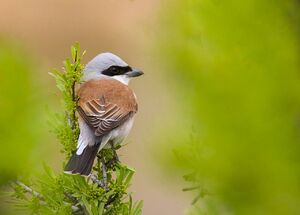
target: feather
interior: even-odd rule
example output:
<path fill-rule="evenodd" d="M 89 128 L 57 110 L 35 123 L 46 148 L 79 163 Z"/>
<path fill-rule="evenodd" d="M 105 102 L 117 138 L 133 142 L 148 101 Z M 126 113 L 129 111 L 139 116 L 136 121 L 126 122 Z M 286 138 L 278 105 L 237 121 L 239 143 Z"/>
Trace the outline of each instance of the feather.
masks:
<path fill-rule="evenodd" d="M 98 151 L 100 144 L 96 144 L 92 146 L 88 146 L 84 148 L 83 152 L 79 155 L 78 154 L 74 152 L 68 163 L 65 168 L 65 173 L 78 174 L 88 176 L 91 172 L 93 164 L 94 161 Z"/>

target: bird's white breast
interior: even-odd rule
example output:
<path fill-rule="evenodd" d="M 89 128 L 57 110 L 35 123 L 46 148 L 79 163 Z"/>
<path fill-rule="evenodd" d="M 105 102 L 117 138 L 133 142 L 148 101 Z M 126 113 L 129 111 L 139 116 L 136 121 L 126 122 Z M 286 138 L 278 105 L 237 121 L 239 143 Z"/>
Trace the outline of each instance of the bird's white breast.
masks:
<path fill-rule="evenodd" d="M 120 126 L 112 130 L 109 135 L 111 136 L 109 142 L 112 141 L 112 143 L 115 145 L 113 146 L 120 144 L 128 135 L 133 125 L 134 119 L 134 117 L 132 117 L 127 120 Z M 110 147 L 110 144 L 106 144 L 106 147 Z"/>

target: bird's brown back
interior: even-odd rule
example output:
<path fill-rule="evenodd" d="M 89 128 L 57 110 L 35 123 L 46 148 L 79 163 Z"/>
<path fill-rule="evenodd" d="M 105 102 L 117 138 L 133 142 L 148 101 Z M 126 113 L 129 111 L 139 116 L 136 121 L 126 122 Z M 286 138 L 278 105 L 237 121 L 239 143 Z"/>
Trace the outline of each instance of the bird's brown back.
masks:
<path fill-rule="evenodd" d="M 129 112 L 136 112 L 138 107 L 137 105 L 136 98 L 132 90 L 126 85 L 116 80 L 112 79 L 102 79 L 98 80 L 91 80 L 84 83 L 80 86 L 77 92 L 79 99 L 78 105 L 83 107 L 85 103 L 91 100 L 103 98 L 105 99 L 105 102 L 117 105 L 119 107 Z"/>

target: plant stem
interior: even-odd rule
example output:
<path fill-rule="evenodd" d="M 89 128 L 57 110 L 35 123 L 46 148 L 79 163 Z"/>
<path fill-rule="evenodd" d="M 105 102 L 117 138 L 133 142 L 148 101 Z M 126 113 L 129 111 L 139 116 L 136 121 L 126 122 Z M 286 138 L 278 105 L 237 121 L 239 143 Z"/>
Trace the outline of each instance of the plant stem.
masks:
<path fill-rule="evenodd" d="M 73 131 L 75 129 L 76 117 L 76 108 L 73 108 L 72 112 L 71 123 L 71 127 Z M 75 105 L 76 102 L 75 87 L 76 81 L 73 81 L 72 86 L 72 100 Z"/>
<path fill-rule="evenodd" d="M 44 197 L 39 193 L 35 191 L 31 188 L 23 183 L 19 181 L 14 182 L 21 187 L 28 193 L 29 193 L 38 198 L 42 201 L 45 201 Z M 74 212 L 74 213 L 79 211 L 82 210 L 78 207 L 73 205 L 70 207 L 72 208 L 72 212 Z M 69 203 L 64 203 L 67 204 Z"/>
<path fill-rule="evenodd" d="M 40 200 L 44 200 L 44 197 L 39 193 L 35 191 L 34 190 L 23 183 L 19 181 L 14 182 L 21 187 L 27 192 L 40 199 Z"/>

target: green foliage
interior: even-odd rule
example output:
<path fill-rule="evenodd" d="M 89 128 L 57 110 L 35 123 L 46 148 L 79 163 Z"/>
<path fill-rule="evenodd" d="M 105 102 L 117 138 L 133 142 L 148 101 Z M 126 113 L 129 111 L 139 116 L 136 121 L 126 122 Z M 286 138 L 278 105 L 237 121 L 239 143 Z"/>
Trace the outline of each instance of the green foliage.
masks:
<path fill-rule="evenodd" d="M 300 42 L 299 38 L 300 8 L 298 1 L 286 1 L 258 0 L 246 1 L 232 0 L 228 1 L 198 0 L 177 1 L 170 2 L 172 8 L 163 11 L 166 20 L 162 34 L 164 38 L 160 47 L 163 52 L 164 63 L 169 62 L 170 76 L 176 77 L 175 83 L 178 90 L 176 94 L 182 112 L 174 114 L 172 124 L 178 126 L 169 131 L 170 139 L 177 144 L 174 155 L 170 156 L 168 171 L 171 167 L 192 173 L 185 178 L 191 187 L 195 186 L 195 196 L 201 196 L 193 207 L 192 214 L 300 214 L 299 202 L 300 198 L 299 119 L 300 101 L 299 52 Z M 164 137 L 169 133 L 164 131 Z M 166 152 L 170 151 L 169 146 Z"/>
<path fill-rule="evenodd" d="M 12 196 L 17 199 L 22 206 L 28 209 L 34 214 L 79 214 L 102 215 L 140 215 L 142 208 L 142 201 L 133 204 L 131 194 L 127 191 L 134 173 L 134 170 L 120 163 L 115 161 L 115 149 L 102 149 L 97 156 L 97 163 L 94 168 L 90 177 L 84 177 L 79 175 L 55 174 L 46 164 L 44 167 L 46 173 L 29 187 L 21 182 L 16 182 L 13 187 L 15 191 Z M 54 114 L 54 118 L 51 122 L 53 130 L 63 147 L 63 152 L 68 159 L 76 147 L 77 140 L 79 133 L 79 128 L 76 113 L 77 101 L 78 99 L 75 92 L 76 84 L 80 83 L 83 67 L 81 61 L 80 48 L 78 43 L 71 47 L 72 61 L 68 59 L 64 62 L 64 67 L 63 71 L 55 70 L 51 75 L 55 78 L 57 86 L 63 96 L 63 105 L 65 112 L 61 114 Z"/>
<path fill-rule="evenodd" d="M 28 167 L 32 164 L 31 156 L 33 152 L 33 148 L 42 140 L 41 135 L 41 125 L 39 125 L 39 120 L 41 117 L 41 113 L 37 107 L 37 101 L 42 97 L 41 90 L 34 84 L 36 81 L 36 77 L 31 73 L 34 68 L 28 55 L 21 47 L 11 42 L 0 39 L 0 117 L 0 185 L 4 184 L 9 180 L 13 178 L 18 174 L 30 171 Z"/>
<path fill-rule="evenodd" d="M 76 83 L 80 83 L 80 81 L 82 74 L 83 66 L 81 63 L 81 58 L 83 57 L 84 53 L 80 56 L 80 47 L 78 43 L 71 47 L 72 63 L 70 59 L 66 59 L 64 62 L 63 72 L 55 69 L 52 73 L 48 73 L 55 78 L 57 88 L 61 91 L 63 98 L 63 102 L 65 113 L 61 114 L 56 114 L 54 122 L 52 125 L 54 132 L 57 136 L 64 148 L 64 151 L 69 158 L 71 154 L 76 148 L 76 144 L 78 137 L 79 133 L 79 129 L 78 122 L 76 114 L 76 107 L 78 99 L 75 92 Z"/>
<path fill-rule="evenodd" d="M 137 215 L 141 214 L 142 201 L 132 205 L 132 201 L 131 194 L 126 191 L 130 184 L 134 171 L 120 164 L 115 164 L 114 169 L 109 169 L 108 174 L 108 187 L 105 189 L 92 182 L 91 180 L 78 175 L 72 175 L 64 174 L 56 175 L 49 167 L 45 166 L 45 170 L 46 174 L 41 178 L 40 178 L 36 188 L 39 192 L 38 195 L 28 196 L 26 192 L 20 185 L 16 184 L 14 196 L 21 200 L 24 206 L 30 209 L 35 214 L 80 214 L 84 213 L 96 215 L 102 214 L 109 215 L 119 214 L 126 215 Z M 112 176 L 115 171 L 116 177 Z"/>

